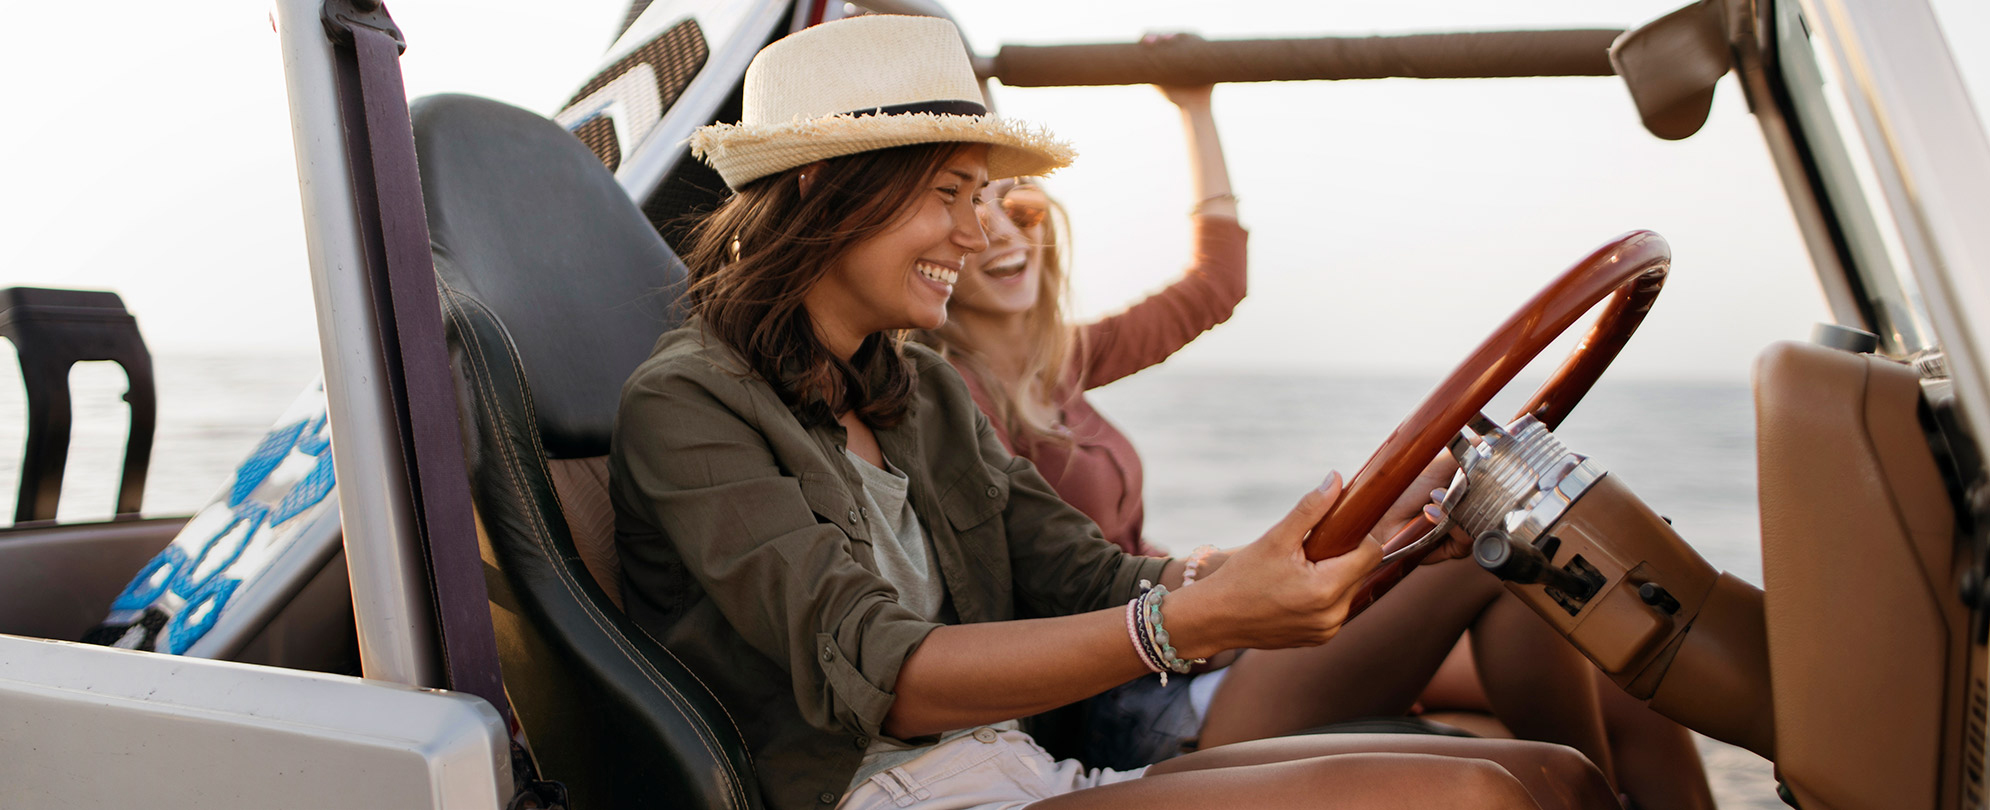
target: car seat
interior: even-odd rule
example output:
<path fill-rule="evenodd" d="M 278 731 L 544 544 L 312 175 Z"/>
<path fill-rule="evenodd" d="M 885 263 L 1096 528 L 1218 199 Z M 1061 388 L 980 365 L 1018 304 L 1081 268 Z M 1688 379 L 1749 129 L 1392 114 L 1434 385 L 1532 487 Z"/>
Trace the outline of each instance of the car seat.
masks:
<path fill-rule="evenodd" d="M 545 777 L 567 783 L 575 807 L 661 806 L 757 810 L 762 804 L 746 747 L 725 709 L 696 677 L 621 611 L 605 463 L 621 386 L 660 335 L 682 320 L 676 302 L 687 270 L 592 152 L 570 132 L 537 115 L 486 99 L 443 94 L 414 102 L 412 117 L 434 259 L 503 673 L 511 697 Z"/>

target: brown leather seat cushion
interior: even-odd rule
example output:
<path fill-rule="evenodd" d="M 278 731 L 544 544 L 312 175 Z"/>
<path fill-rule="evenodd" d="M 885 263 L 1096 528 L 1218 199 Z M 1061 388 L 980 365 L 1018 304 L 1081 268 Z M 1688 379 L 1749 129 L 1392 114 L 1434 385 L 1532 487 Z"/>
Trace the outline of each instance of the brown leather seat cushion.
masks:
<path fill-rule="evenodd" d="M 614 540 L 614 515 L 608 492 L 607 456 L 576 459 L 549 459 L 550 472 L 574 545 L 588 571 L 618 608 L 624 607 L 619 587 L 620 566 Z"/>

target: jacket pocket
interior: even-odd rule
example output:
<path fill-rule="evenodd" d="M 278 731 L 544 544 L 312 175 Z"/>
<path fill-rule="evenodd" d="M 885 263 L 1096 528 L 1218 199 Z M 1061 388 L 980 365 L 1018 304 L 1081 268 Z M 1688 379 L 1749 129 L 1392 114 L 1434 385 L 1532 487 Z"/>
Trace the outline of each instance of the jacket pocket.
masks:
<path fill-rule="evenodd" d="M 869 538 L 855 501 L 843 482 L 828 474 L 806 471 L 799 479 L 803 497 L 813 513 L 824 522 L 837 526 L 853 539 L 869 543 Z"/>
<path fill-rule="evenodd" d="M 979 570 L 968 574 L 984 590 L 985 600 L 957 593 L 952 594 L 964 620 L 997 620 L 1011 618 L 1012 579 L 1007 521 L 1002 517 L 1009 503 L 1010 489 L 1008 479 L 991 476 L 983 466 L 978 465 L 957 479 L 941 496 L 941 509 L 954 536 L 954 541 L 968 563 Z"/>
<path fill-rule="evenodd" d="M 962 475 L 941 497 L 942 510 L 953 528 L 962 534 L 987 522 L 1005 509 L 1009 499 L 1009 481 L 989 475 L 984 467 L 978 467 Z"/>

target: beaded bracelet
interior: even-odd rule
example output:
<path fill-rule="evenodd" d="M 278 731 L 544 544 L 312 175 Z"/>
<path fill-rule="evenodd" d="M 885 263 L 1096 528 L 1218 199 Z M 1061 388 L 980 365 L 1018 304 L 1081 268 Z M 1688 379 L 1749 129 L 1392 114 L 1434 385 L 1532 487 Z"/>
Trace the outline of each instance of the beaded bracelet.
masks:
<path fill-rule="evenodd" d="M 1194 549 L 1187 561 L 1182 585 L 1184 589 L 1195 582 L 1200 567 L 1205 560 L 1218 549 L 1212 545 L 1205 544 Z"/>
<path fill-rule="evenodd" d="M 1162 607 L 1169 590 L 1163 586 L 1157 585 L 1140 597 L 1148 639 L 1157 661 L 1169 670 L 1179 674 L 1187 674 L 1194 664 L 1206 663 L 1206 659 L 1185 660 L 1178 656 L 1162 621 Z"/>
<path fill-rule="evenodd" d="M 1142 604 L 1145 629 L 1152 649 L 1158 662 L 1171 671 L 1185 675 L 1189 667 L 1188 663 L 1179 657 L 1162 622 L 1162 608 L 1167 592 L 1164 586 L 1156 586 L 1150 593 L 1150 597 Z"/>

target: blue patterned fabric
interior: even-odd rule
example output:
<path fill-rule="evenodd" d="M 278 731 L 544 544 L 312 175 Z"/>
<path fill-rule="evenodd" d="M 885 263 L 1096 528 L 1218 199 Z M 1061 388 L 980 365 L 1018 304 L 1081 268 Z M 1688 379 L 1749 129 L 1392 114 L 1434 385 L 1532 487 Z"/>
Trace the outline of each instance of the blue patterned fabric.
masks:
<path fill-rule="evenodd" d="M 125 648 L 184 654 L 212 630 L 231 608 L 260 596 L 255 588 L 263 573 L 286 554 L 312 554 L 326 538 L 320 535 L 302 544 L 299 540 L 324 512 L 336 512 L 336 485 L 322 380 L 309 387 L 239 465 L 214 499 L 199 510 L 168 546 L 139 571 L 113 602 L 108 617 L 82 640 Z M 315 533 L 336 532 L 336 520 Z"/>

